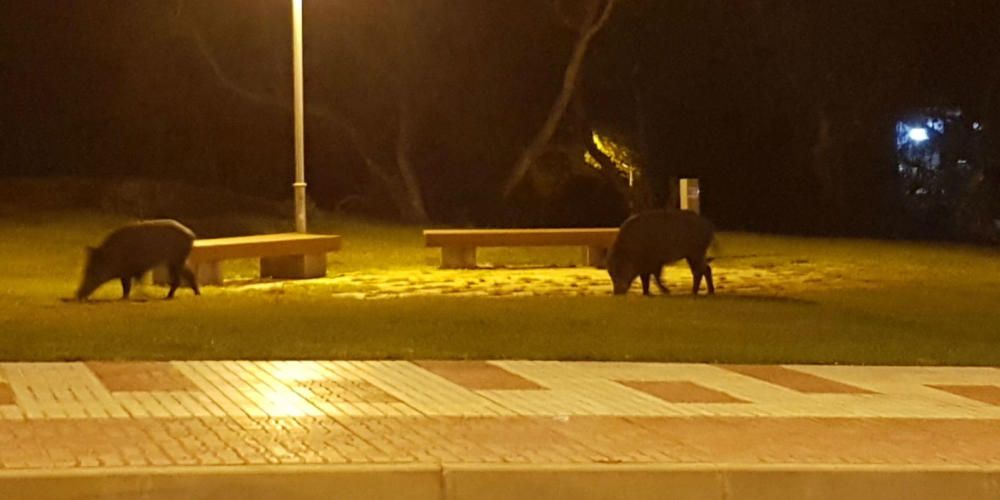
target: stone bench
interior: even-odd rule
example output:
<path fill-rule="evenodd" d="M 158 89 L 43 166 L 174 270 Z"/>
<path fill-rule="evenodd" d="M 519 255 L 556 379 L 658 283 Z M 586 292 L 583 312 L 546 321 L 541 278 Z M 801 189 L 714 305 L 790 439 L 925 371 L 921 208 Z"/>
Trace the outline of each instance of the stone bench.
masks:
<path fill-rule="evenodd" d="M 579 246 L 583 248 L 585 261 L 588 266 L 603 267 L 607 252 L 618 233 L 618 228 L 569 228 L 565 229 L 465 229 L 423 230 L 426 247 L 441 247 L 441 269 L 476 268 L 476 248 L 481 247 L 567 246 Z"/>
<path fill-rule="evenodd" d="M 222 262 L 226 260 L 253 258 L 260 258 L 260 276 L 264 278 L 297 279 L 322 277 L 326 275 L 326 253 L 341 249 L 341 237 L 336 235 L 320 235 L 296 233 L 272 234 L 195 240 L 188 262 L 200 285 L 219 285 L 223 284 Z M 168 279 L 166 269 L 156 269 L 153 279 L 155 283 L 166 283 Z"/>

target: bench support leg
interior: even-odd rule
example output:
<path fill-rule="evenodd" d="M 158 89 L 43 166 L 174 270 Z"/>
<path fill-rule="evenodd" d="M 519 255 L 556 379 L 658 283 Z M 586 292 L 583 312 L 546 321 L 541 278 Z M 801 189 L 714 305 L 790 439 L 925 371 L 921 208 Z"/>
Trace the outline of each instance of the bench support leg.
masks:
<path fill-rule="evenodd" d="M 606 260 L 608 252 L 608 249 L 604 247 L 592 246 L 584 247 L 584 254 L 586 265 L 602 269 L 606 267 Z"/>
<path fill-rule="evenodd" d="M 152 272 L 152 283 L 156 285 L 164 285 L 168 284 L 169 280 L 169 275 L 166 266 L 159 266 L 154 268 Z"/>
<path fill-rule="evenodd" d="M 196 264 L 189 264 L 198 281 L 199 286 L 221 286 L 223 283 L 223 278 L 222 265 L 221 261 L 214 261 L 212 262 L 203 262 Z M 153 269 L 153 283 L 159 285 L 169 285 L 169 274 L 166 267 L 161 266 Z"/>
<path fill-rule="evenodd" d="M 321 254 L 305 255 L 274 257 L 264 257 L 260 259 L 260 278 L 295 279 L 304 279 L 325 277 L 327 268 L 326 253 Z"/>
<path fill-rule="evenodd" d="M 190 266 L 198 282 L 199 286 L 207 285 L 208 286 L 222 286 L 224 281 L 223 278 L 222 261 L 212 261 L 210 262 L 204 262 L 196 264 Z"/>
<path fill-rule="evenodd" d="M 476 267 L 476 247 L 442 247 L 441 260 L 441 269 L 467 269 Z"/>

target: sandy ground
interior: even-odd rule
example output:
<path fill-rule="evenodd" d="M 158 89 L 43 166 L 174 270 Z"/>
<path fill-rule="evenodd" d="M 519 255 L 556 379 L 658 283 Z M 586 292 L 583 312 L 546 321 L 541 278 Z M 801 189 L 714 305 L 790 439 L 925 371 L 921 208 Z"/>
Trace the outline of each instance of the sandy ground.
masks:
<path fill-rule="evenodd" d="M 444 270 L 424 267 L 353 272 L 332 275 L 326 278 L 295 282 L 237 282 L 225 289 L 231 291 L 288 291 L 308 289 L 311 294 L 327 292 L 335 298 L 382 299 L 421 296 L 493 296 L 497 297 L 611 295 L 611 282 L 605 270 L 586 267 L 541 268 L 505 267 L 464 270 Z M 862 266 L 819 264 L 801 260 L 776 263 L 750 264 L 735 261 L 714 263 L 716 293 L 786 296 L 816 290 L 872 288 L 885 284 L 885 280 L 866 279 L 867 274 Z M 664 270 L 664 282 L 674 294 L 690 294 L 691 276 L 685 265 L 675 265 Z M 642 293 L 637 279 L 630 293 Z M 659 293 L 654 284 L 652 293 Z"/>

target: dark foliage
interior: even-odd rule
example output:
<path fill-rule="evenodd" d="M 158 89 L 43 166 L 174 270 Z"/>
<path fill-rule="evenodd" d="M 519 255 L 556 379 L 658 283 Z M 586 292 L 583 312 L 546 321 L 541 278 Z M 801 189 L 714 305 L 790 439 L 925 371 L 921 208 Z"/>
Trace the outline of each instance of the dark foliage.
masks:
<path fill-rule="evenodd" d="M 721 227 L 792 232 L 891 235 L 891 216 L 900 210 L 892 136 L 897 119 L 910 110 L 934 106 L 959 107 L 983 125 L 982 188 L 966 210 L 987 223 L 998 217 L 1000 117 L 1000 3 L 990 0 L 930 1 L 623 0 L 588 55 L 575 118 L 566 120 L 559 138 L 564 151 L 580 151 L 580 123 L 632 139 L 656 199 L 666 199 L 667 179 L 690 176 L 702 178 L 703 208 Z M 5 90 L 0 96 L 0 176 L 59 175 L 164 179 L 277 199 L 290 197 L 292 177 L 289 2 L 266 0 L 146 0 L 131 2 L 63 1 L 57 9 L 43 1 L 13 0 L 0 5 L 0 74 Z M 592 225 L 621 220 L 628 211 L 619 192 L 600 179 L 567 167 L 542 191 L 527 186 L 505 201 L 496 192 L 553 102 L 573 39 L 546 2 L 535 0 L 435 0 L 431 1 L 306 2 L 307 170 L 314 203 L 398 218 L 391 183 L 380 182 L 365 161 L 396 162 L 404 94 L 412 135 L 407 148 L 428 212 L 436 222 L 466 224 Z M 583 162 L 575 152 L 560 161 Z"/>

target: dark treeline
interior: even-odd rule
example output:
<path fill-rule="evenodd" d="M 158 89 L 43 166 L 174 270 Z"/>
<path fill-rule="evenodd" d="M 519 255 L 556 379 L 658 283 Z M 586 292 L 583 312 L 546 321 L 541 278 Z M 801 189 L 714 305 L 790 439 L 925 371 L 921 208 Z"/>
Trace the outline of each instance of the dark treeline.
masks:
<path fill-rule="evenodd" d="M 995 183 L 1000 112 L 1000 3 L 993 0 L 745 0 L 616 0 L 611 16 L 592 42 L 572 98 L 558 131 L 522 182 L 505 196 L 502 186 L 551 109 L 589 7 L 600 9 L 607 0 L 306 0 L 307 177 L 312 199 L 319 205 L 418 221 L 479 224 L 610 224 L 621 220 L 630 205 L 603 175 L 583 163 L 594 130 L 632 150 L 654 204 L 666 203 L 671 178 L 689 176 L 702 178 L 705 211 L 723 227 L 778 231 L 884 235 L 899 204 L 894 190 L 896 121 L 915 109 L 956 106 L 982 124 L 985 145 L 979 163 Z M 59 3 L 15 0 L 0 5 L 0 109 L 0 173 L 7 175 L 133 176 L 168 179 L 276 198 L 290 197 L 292 174 L 290 7 L 286 0 L 66 0 Z"/>

